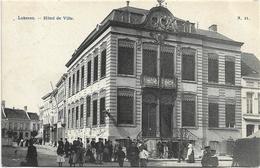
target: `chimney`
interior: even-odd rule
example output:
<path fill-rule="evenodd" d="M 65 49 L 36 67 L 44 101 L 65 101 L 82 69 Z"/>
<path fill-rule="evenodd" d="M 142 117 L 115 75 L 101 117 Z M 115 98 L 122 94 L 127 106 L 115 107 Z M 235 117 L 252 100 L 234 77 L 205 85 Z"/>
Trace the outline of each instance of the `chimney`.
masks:
<path fill-rule="evenodd" d="M 126 1 L 127 7 L 129 7 L 129 5 L 130 1 Z"/>
<path fill-rule="evenodd" d="M 210 31 L 217 32 L 217 25 L 216 24 L 212 24 L 208 29 Z"/>
<path fill-rule="evenodd" d="M 2 108 L 4 109 L 5 107 L 5 100 L 2 100 L 1 103 Z"/>
<path fill-rule="evenodd" d="M 24 111 L 27 112 L 27 106 L 24 106 Z"/>

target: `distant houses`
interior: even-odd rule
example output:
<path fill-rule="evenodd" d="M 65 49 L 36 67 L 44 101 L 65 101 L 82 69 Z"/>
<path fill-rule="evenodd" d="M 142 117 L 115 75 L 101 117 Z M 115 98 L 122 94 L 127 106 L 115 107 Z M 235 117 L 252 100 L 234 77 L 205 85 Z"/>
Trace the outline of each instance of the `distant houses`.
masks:
<path fill-rule="evenodd" d="M 5 143 L 4 140 L 6 138 L 11 138 L 13 142 L 14 141 L 17 141 L 21 139 L 29 139 L 29 138 L 37 136 L 41 127 L 41 122 L 40 122 L 38 114 L 34 112 L 28 112 L 27 110 L 27 106 L 24 107 L 24 109 L 9 108 L 5 107 L 5 101 L 2 101 L 1 115 L 2 115 L 1 123 L 2 129 L 2 144 Z"/>

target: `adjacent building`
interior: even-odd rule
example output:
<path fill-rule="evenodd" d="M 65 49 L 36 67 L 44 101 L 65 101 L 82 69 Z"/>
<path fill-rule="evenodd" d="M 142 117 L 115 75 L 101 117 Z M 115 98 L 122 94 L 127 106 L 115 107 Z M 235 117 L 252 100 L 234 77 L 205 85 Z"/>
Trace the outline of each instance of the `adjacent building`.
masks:
<path fill-rule="evenodd" d="M 241 93 L 242 109 L 242 137 L 247 137 L 260 130 L 260 61 L 258 60 L 254 54 L 246 53 L 242 53 L 242 89 Z"/>
<path fill-rule="evenodd" d="M 66 113 L 66 80 L 67 74 L 63 74 L 61 78 L 59 80 L 56 85 L 57 90 L 57 110 L 58 112 L 56 116 L 57 116 L 57 139 L 63 138 L 64 140 L 65 136 L 65 130 L 66 122 L 65 124 L 66 117 L 65 119 Z"/>
<path fill-rule="evenodd" d="M 2 107 L 1 111 L 2 115 L 2 121 L 1 119 L 2 125 L 2 132 L 3 138 L 12 138 L 14 141 L 20 139 L 28 139 L 37 135 L 41 124 L 39 120 L 38 115 L 37 113 L 27 112 L 27 106 L 24 107 L 24 109 L 6 108 L 5 105 L 5 101 L 2 101 Z"/>
<path fill-rule="evenodd" d="M 66 105 L 66 79 L 67 75 L 66 73 L 61 76 L 61 77 L 53 89 L 53 91 L 49 93 L 42 97 L 43 103 L 39 110 L 40 110 L 40 117 L 43 122 L 43 137 L 44 143 L 48 143 L 53 144 L 57 143 L 60 138 L 65 138 L 65 132 L 66 134 L 65 125 Z"/>
<path fill-rule="evenodd" d="M 67 136 L 70 142 L 80 136 L 85 142 L 87 138 L 123 139 L 128 137 L 135 138 L 146 138 L 149 150 L 153 151 L 156 147 L 156 142 L 161 139 L 165 140 L 170 139 L 179 142 L 184 139 L 193 141 L 198 148 L 208 144 L 219 153 L 230 153 L 229 142 L 241 137 L 241 47 L 243 43 L 233 40 L 217 32 L 217 25 L 210 26 L 208 30 L 197 29 L 194 23 L 178 18 L 166 8 L 160 5 L 149 10 L 132 7 L 128 3 L 126 7 L 115 9 L 99 24 L 81 44 L 66 64 L 67 69 L 66 92 L 67 96 L 66 101 L 67 106 L 66 121 Z"/>

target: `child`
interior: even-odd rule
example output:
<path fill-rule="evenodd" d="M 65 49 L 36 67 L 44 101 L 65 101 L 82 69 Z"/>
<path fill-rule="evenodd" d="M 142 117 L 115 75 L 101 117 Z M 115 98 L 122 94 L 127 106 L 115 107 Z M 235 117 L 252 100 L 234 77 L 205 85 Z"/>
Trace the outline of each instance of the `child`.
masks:
<path fill-rule="evenodd" d="M 122 151 L 122 147 L 120 146 L 118 147 L 117 156 L 118 162 L 120 167 L 123 167 L 123 165 L 125 157 L 125 153 Z"/>

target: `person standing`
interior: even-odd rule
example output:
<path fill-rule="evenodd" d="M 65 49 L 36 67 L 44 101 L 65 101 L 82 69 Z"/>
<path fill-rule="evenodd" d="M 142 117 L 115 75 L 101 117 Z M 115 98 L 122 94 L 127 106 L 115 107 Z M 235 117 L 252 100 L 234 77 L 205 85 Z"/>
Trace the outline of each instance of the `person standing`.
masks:
<path fill-rule="evenodd" d="M 188 148 L 187 155 L 186 159 L 188 163 L 194 163 L 195 161 L 194 156 L 194 152 L 193 145 L 192 144 L 188 144 Z"/>
<path fill-rule="evenodd" d="M 29 141 L 29 144 L 26 157 L 26 161 L 27 161 L 26 165 L 29 167 L 38 167 L 37 155 L 37 151 L 35 146 L 33 145 L 33 141 L 31 138 Z"/>
<path fill-rule="evenodd" d="M 97 163 L 98 164 L 102 164 L 103 156 L 104 149 L 104 145 L 102 141 L 102 138 L 99 138 L 99 142 L 96 143 L 96 151 L 97 159 L 96 157 Z"/>
<path fill-rule="evenodd" d="M 65 157 L 68 157 L 68 154 L 70 145 L 66 137 L 65 140 L 65 146 L 64 144 Z"/>
<path fill-rule="evenodd" d="M 122 147 L 120 145 L 118 148 L 117 155 L 117 159 L 120 167 L 123 167 L 125 157 L 125 153 L 122 151 Z"/>
<path fill-rule="evenodd" d="M 142 146 L 141 145 L 140 150 L 141 150 L 139 154 L 140 162 L 140 166 L 143 167 L 147 167 L 147 163 L 149 154 L 147 150 L 146 152 L 146 149 Z"/>
<path fill-rule="evenodd" d="M 60 141 L 58 142 L 57 155 L 57 160 L 59 167 L 62 167 L 62 163 L 65 162 L 64 153 L 64 147 L 63 149 L 64 146 L 62 141 Z"/>
<path fill-rule="evenodd" d="M 129 149 L 128 154 L 128 158 L 130 162 L 131 167 L 139 167 L 139 150 L 134 142 L 133 141 Z"/>
<path fill-rule="evenodd" d="M 159 158 L 163 158 L 164 151 L 164 147 L 162 142 L 160 140 L 157 144 L 157 148 L 159 153 Z"/>

